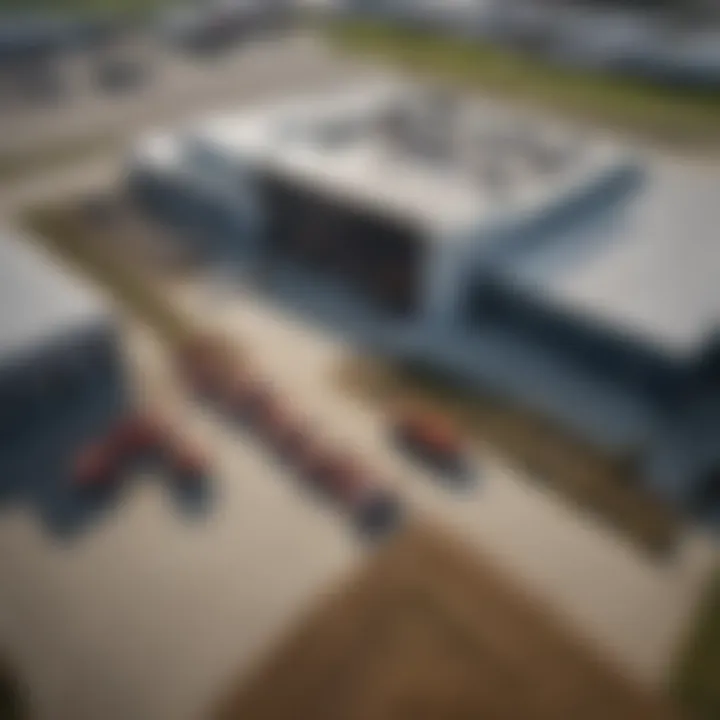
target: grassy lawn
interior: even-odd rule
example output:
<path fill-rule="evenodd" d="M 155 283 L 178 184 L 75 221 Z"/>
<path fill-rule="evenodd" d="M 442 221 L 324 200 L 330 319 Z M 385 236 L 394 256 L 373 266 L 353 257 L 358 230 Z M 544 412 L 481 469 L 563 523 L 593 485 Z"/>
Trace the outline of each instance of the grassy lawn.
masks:
<path fill-rule="evenodd" d="M 575 506 L 614 527 L 636 546 L 651 553 L 662 553 L 672 550 L 678 530 L 678 518 L 669 510 L 636 487 L 637 476 L 632 457 L 608 457 L 545 420 L 490 394 L 472 393 L 453 385 L 451 380 L 421 368 L 392 365 L 362 359 L 352 361 L 341 368 L 339 381 L 343 387 L 361 398 L 381 405 L 400 398 L 419 400 L 424 405 L 452 416 L 473 436 L 498 450 L 526 472 L 528 477 L 549 489 Z"/>
<path fill-rule="evenodd" d="M 688 710 L 690 720 L 718 720 L 720 716 L 720 570 L 715 576 L 699 612 L 698 616 L 680 660 L 675 690 L 679 700 Z"/>
<path fill-rule="evenodd" d="M 59 207 L 45 207 L 28 211 L 23 218 L 24 224 L 55 253 L 80 269 L 109 291 L 117 300 L 149 325 L 165 340 L 172 343 L 181 342 L 195 331 L 188 318 L 184 317 L 161 292 L 151 276 L 110 250 L 101 240 L 96 229 L 92 228 L 81 218 L 77 208 L 63 206 Z"/>
<path fill-rule="evenodd" d="M 649 140 L 683 146 L 720 146 L 720 93 L 703 93 L 669 89 L 640 82 L 551 67 L 516 53 L 481 44 L 370 23 L 353 21 L 331 24 L 326 31 L 330 40 L 342 48 L 373 55 L 400 65 L 404 68 L 489 91 L 500 96 L 526 101 L 600 124 L 605 124 Z"/>

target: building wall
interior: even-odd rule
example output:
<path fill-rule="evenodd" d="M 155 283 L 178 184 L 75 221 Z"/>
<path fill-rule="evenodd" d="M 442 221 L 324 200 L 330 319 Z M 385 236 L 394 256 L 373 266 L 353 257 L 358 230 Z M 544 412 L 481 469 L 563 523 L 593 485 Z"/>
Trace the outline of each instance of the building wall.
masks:
<path fill-rule="evenodd" d="M 536 343 L 553 349 L 576 366 L 579 372 L 595 376 L 604 381 L 627 387 L 628 391 L 642 395 L 660 411 L 673 406 L 687 381 L 687 370 L 660 353 L 612 330 L 592 325 L 566 311 L 556 311 L 535 298 L 526 297 L 517 290 L 503 285 L 486 277 L 468 291 L 465 309 L 467 320 L 472 328 L 487 324 L 501 326 Z"/>
<path fill-rule="evenodd" d="M 265 219 L 265 230 L 261 242 L 268 243 L 278 260 L 290 260 L 311 270 L 344 281 L 348 288 L 368 302 L 393 314 L 417 315 L 421 301 L 421 267 L 425 250 L 418 232 L 412 227 L 387 218 L 371 215 L 347 203 L 343 203 L 277 178 L 268 178 L 259 193 Z"/>
<path fill-rule="evenodd" d="M 237 203 L 225 202 L 207 192 L 203 192 L 200 186 L 180 176 L 156 175 L 139 169 L 130 174 L 128 184 L 131 197 L 142 211 L 174 229 L 178 237 L 199 259 L 207 261 L 234 262 L 243 257 L 255 243 L 257 238 L 256 218 L 243 211 L 239 195 Z"/>
<path fill-rule="evenodd" d="M 658 493 L 672 501 L 703 511 L 712 510 L 720 520 L 720 401 L 720 344 L 716 341 L 708 346 L 705 352 L 697 360 L 689 375 L 685 394 L 673 413 L 669 413 L 664 422 L 660 425 L 649 450 L 646 466 L 646 472 L 652 486 Z M 704 507 L 711 502 L 712 508 Z"/>
<path fill-rule="evenodd" d="M 203 258 L 211 262 L 241 263 L 249 260 L 261 263 L 265 267 L 290 263 L 316 274 L 343 281 L 349 290 L 365 301 L 395 314 L 415 314 L 420 312 L 424 244 L 415 229 L 387 219 L 375 217 L 274 177 L 254 177 L 250 187 L 237 188 L 237 200 L 223 196 L 204 185 L 199 177 L 183 180 L 179 177 L 155 176 L 141 172 L 132 173 L 130 182 L 131 192 L 141 206 L 178 229 L 182 238 Z"/>
<path fill-rule="evenodd" d="M 5 363 L 0 370 L 0 494 L 17 496 L 35 492 L 43 485 L 56 486 L 68 478 L 69 469 L 74 455 L 82 445 L 106 431 L 119 419 L 126 407 L 127 399 L 122 359 L 115 328 L 110 322 L 86 327 L 70 335 L 46 342 L 16 361 Z"/>
<path fill-rule="evenodd" d="M 578 436 L 613 451 L 637 450 L 646 480 L 655 491 L 679 504 L 691 503 L 709 470 L 720 462 L 716 438 L 720 428 L 720 399 L 708 407 L 698 400 L 707 394 L 692 365 L 672 361 L 656 350 L 606 328 L 597 327 L 567 311 L 554 308 L 514 287 L 495 272 L 494 251 L 517 252 L 517 246 L 478 242 L 477 233 L 469 232 L 466 237 L 416 237 L 417 305 L 410 324 L 416 327 L 406 341 L 397 334 L 384 349 L 388 354 L 420 358 L 468 383 L 489 387 L 535 412 L 540 412 Z M 299 216 L 270 202 L 255 233 L 224 217 L 219 206 L 190 186 L 168 181 L 136 183 L 137 195 L 157 212 L 183 227 L 185 236 L 194 236 L 208 254 L 219 252 L 225 257 L 243 232 L 255 235 L 253 242 L 265 250 L 270 269 L 294 256 L 295 251 L 286 246 L 301 223 Z M 558 228 L 598 203 L 615 202 L 618 190 L 622 196 L 629 174 L 600 187 L 599 194 L 579 198 L 577 204 L 548 219 L 548 228 Z M 360 249 L 370 244 L 372 230 L 359 224 L 354 241 L 340 218 L 319 215 L 314 219 L 343 244 L 357 242 Z M 331 271 L 340 277 L 331 248 L 296 249 L 308 266 Z M 223 239 L 216 246 L 207 241 L 210 234 Z M 273 245 L 273 232 L 288 234 Z M 313 233 L 311 222 L 299 231 Z M 314 250 L 328 255 L 313 259 Z M 272 225 L 278 218 L 284 221 L 273 229 Z M 380 255 L 373 261 L 381 266 Z"/>

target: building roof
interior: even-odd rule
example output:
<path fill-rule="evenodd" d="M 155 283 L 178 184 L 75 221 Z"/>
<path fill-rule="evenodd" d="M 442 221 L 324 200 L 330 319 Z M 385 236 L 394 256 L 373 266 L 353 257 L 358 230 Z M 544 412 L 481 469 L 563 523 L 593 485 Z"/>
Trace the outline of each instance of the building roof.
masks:
<path fill-rule="evenodd" d="M 9 231 L 0 229 L 0 358 L 3 362 L 23 359 L 37 347 L 55 339 L 62 339 L 71 333 L 107 321 L 108 309 L 99 296 L 79 279 L 72 276 L 62 269 L 38 247 L 32 246 L 30 240 L 13 236 Z"/>
<path fill-rule="evenodd" d="M 655 167 L 644 193 L 628 206 L 613 226 L 588 226 L 581 232 L 570 233 L 506 263 L 504 273 L 527 288 L 542 292 L 551 302 L 610 327 L 627 332 L 679 358 L 697 354 L 720 327 L 720 245 L 716 231 L 720 221 L 720 173 L 714 170 L 663 164 Z"/>
<path fill-rule="evenodd" d="M 184 167 L 203 172 L 202 164 L 233 164 L 236 168 L 246 163 L 321 189 L 326 194 L 394 215 L 435 234 L 446 235 L 484 225 L 506 225 L 542 207 L 558 203 L 582 185 L 591 183 L 629 161 L 612 143 L 585 139 L 575 130 L 541 122 L 531 123 L 492 104 L 425 92 L 420 88 L 389 82 L 314 97 L 305 97 L 212 118 L 183 135 L 183 147 L 192 150 Z M 156 144 L 167 146 L 167 139 L 158 138 Z M 158 154 L 149 145 L 148 157 Z"/>

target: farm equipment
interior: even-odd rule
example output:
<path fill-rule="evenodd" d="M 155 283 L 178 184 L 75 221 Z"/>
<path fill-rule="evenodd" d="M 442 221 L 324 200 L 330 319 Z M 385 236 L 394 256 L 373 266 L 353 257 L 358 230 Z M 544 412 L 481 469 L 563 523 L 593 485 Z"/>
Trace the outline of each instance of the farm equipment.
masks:
<path fill-rule="evenodd" d="M 442 472 L 455 476 L 465 475 L 467 468 L 467 449 L 463 440 L 455 428 L 445 419 L 433 413 L 412 408 L 400 410 L 392 421 L 392 432 L 395 443 L 425 463 Z"/>

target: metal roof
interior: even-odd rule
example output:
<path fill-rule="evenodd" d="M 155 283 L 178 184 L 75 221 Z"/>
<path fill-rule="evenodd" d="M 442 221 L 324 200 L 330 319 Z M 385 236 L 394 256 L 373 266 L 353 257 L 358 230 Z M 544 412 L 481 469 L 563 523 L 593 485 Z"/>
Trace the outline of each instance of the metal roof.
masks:
<path fill-rule="evenodd" d="M 614 226 L 597 225 L 556 238 L 519 257 L 510 258 L 505 264 L 504 274 L 528 288 L 539 291 L 553 303 L 607 326 L 630 334 L 676 357 L 689 357 L 700 351 L 720 325 L 720 242 L 716 234 L 720 221 L 720 174 L 716 169 L 687 166 L 674 162 L 653 165 L 646 190 L 617 218 Z"/>
<path fill-rule="evenodd" d="M 35 348 L 57 339 L 63 339 L 70 334 L 107 321 L 109 314 L 108 305 L 80 279 L 74 277 L 56 264 L 53 259 L 38 247 L 34 247 L 31 240 L 15 236 L 9 231 L 0 228 L 0 361 L 19 360 L 28 356 Z"/>
<path fill-rule="evenodd" d="M 577 131 L 542 121 L 529 124 L 495 104 L 480 103 L 460 97 L 451 117 L 435 122 L 431 113 L 440 109 L 436 99 L 427 104 L 424 90 L 391 82 L 312 97 L 306 97 L 214 118 L 179 136 L 181 146 L 192 151 L 194 159 L 188 158 L 187 170 L 199 174 L 215 173 L 219 165 L 261 168 L 319 189 L 331 196 L 395 216 L 444 238 L 464 233 L 502 228 L 525 221 L 544 209 L 563 203 L 580 188 L 597 184 L 609 173 L 623 170 L 632 159 L 612 143 L 582 137 Z M 382 127 L 386 113 L 396 112 L 396 106 L 403 115 L 400 122 L 409 126 L 402 136 Z M 151 140 L 136 151 L 135 162 L 155 162 Z M 560 155 L 562 162 L 540 168 L 539 153 Z M 431 156 L 425 149 L 439 146 L 439 157 Z M 160 136 L 156 143 L 168 145 Z"/>

